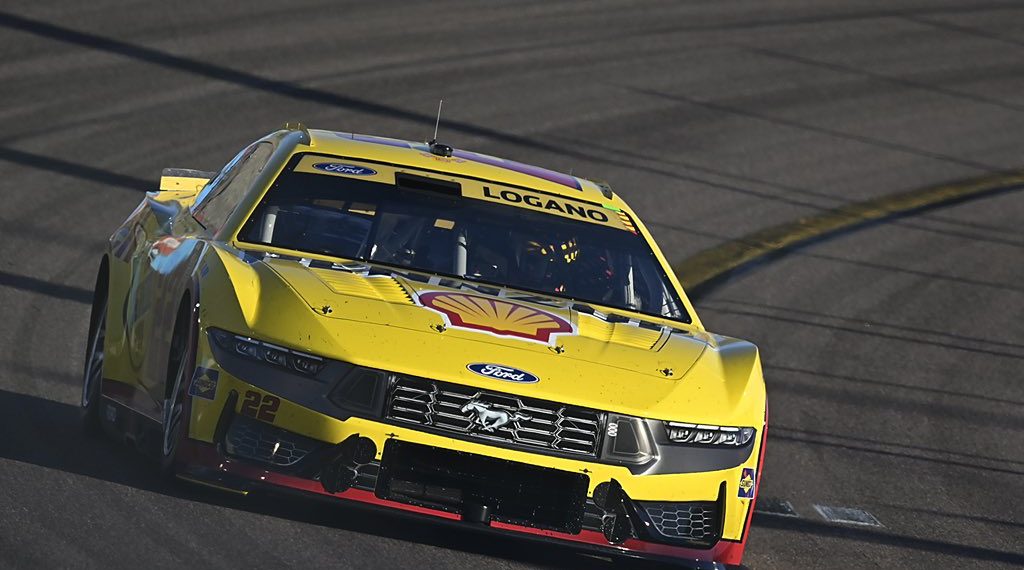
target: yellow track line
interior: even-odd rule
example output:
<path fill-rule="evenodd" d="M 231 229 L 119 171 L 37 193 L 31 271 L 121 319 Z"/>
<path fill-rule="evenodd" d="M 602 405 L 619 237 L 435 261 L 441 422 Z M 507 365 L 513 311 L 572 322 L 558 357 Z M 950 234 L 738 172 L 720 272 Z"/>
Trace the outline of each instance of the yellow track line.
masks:
<path fill-rule="evenodd" d="M 840 232 L 867 223 L 983 196 L 987 194 L 1024 185 L 1024 171 L 1001 174 L 965 181 L 892 194 L 869 200 L 845 205 L 811 216 L 763 229 L 700 252 L 676 264 L 673 268 L 687 290 L 696 289 L 729 272 L 771 254 L 779 252 L 804 242 Z"/>

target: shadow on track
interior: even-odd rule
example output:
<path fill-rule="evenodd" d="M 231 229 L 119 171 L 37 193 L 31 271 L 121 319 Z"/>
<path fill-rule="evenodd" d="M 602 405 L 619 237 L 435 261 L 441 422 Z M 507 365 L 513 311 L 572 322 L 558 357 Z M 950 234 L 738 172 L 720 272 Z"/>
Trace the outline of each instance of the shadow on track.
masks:
<path fill-rule="evenodd" d="M 1024 471 L 1001 467 L 992 467 L 978 464 L 976 460 L 993 461 L 997 460 L 980 456 L 963 460 L 955 460 L 923 455 L 921 451 L 916 451 L 910 446 L 881 442 L 857 443 L 857 438 L 845 438 L 828 434 L 820 434 L 798 430 L 787 430 L 780 428 L 772 433 L 772 439 L 777 441 L 798 443 L 810 446 L 827 447 L 848 452 L 869 454 L 903 460 L 918 461 L 932 463 L 947 467 L 969 469 L 978 471 L 1020 476 L 1024 475 Z M 901 448 L 897 451 L 890 451 L 881 447 L 886 446 Z M 838 441 L 824 441 L 822 437 L 832 437 Z M 946 454 L 962 457 L 970 454 L 965 454 L 946 453 Z M 944 452 L 934 451 L 925 452 L 937 454 Z"/>
<path fill-rule="evenodd" d="M 552 568 L 628 568 L 643 570 L 664 567 L 653 563 L 609 559 L 583 554 L 568 547 L 527 542 L 514 536 L 494 536 L 467 528 L 385 512 L 362 505 L 294 497 L 283 501 L 278 494 L 255 493 L 242 497 L 182 483 L 165 484 L 151 465 L 139 454 L 114 442 L 87 437 L 81 432 L 78 407 L 71 405 L 0 389 L 0 432 L 6 436 L 0 439 L 0 458 L 26 463 L 102 480 L 187 501 L 193 501 L 351 532 L 411 542 Z"/>
<path fill-rule="evenodd" d="M 967 401 L 963 398 L 950 397 L 930 398 L 924 394 L 887 392 L 884 388 L 867 391 L 844 385 L 844 381 L 832 382 L 821 382 L 812 375 L 802 374 L 803 381 L 787 374 L 773 375 L 770 389 L 774 392 L 788 392 L 801 397 L 832 402 L 840 402 L 846 406 L 873 410 L 898 408 L 902 413 L 916 415 L 928 420 L 955 420 L 972 426 L 991 427 L 1021 432 L 1024 415 L 1017 405 L 1005 406 L 1003 411 L 986 410 L 976 402 Z"/>
<path fill-rule="evenodd" d="M 725 113 L 780 126 L 858 143 L 975 169 L 984 173 L 1001 171 L 996 166 L 893 142 L 852 133 L 844 132 L 758 112 L 719 102 L 695 99 L 685 95 L 666 93 L 651 89 L 638 88 L 628 85 L 617 85 L 621 88 L 636 94 L 675 102 L 680 104 L 708 109 L 721 113 Z"/>
<path fill-rule="evenodd" d="M 1002 347 L 1007 349 L 1024 351 L 1024 343 L 1008 342 L 991 338 L 986 338 L 915 326 L 911 326 L 889 322 L 846 316 L 818 311 L 811 311 L 796 307 L 785 306 L 761 302 L 752 303 L 738 299 L 721 298 L 712 300 L 704 304 L 713 310 L 728 311 L 735 307 L 739 307 L 743 310 L 755 311 L 769 319 L 776 314 L 790 315 L 795 314 L 819 319 L 825 325 L 830 321 L 851 325 L 872 327 L 876 329 L 887 329 L 901 333 L 923 337 L 932 336 L 944 338 L 953 342 Z"/>
<path fill-rule="evenodd" d="M 891 504 L 884 505 L 884 507 L 907 512 L 957 520 L 964 521 L 979 525 L 992 525 L 1024 530 L 1024 524 L 1012 521 L 988 517 L 946 512 L 939 510 Z"/>
<path fill-rule="evenodd" d="M 50 282 L 36 278 L 0 271 L 0 287 L 6 287 L 28 291 L 55 298 L 69 300 L 81 303 L 90 303 L 92 299 L 92 291 L 84 288 Z"/>
<path fill-rule="evenodd" d="M 756 527 L 794 532 L 800 535 L 812 535 L 854 541 L 866 544 L 881 545 L 947 555 L 960 558 L 991 562 L 999 562 L 1019 565 L 1024 564 L 1024 554 L 1016 553 L 969 545 L 963 545 L 942 541 L 892 534 L 879 530 L 834 525 L 823 522 L 798 518 L 756 515 L 751 523 Z"/>
<path fill-rule="evenodd" d="M 423 125 L 433 125 L 434 119 L 433 115 L 419 113 L 384 104 L 338 94 L 304 86 L 161 51 L 156 49 L 24 17 L 8 12 L 0 11 L 0 26 L 60 42 L 114 54 L 161 67 L 238 85 L 244 87 L 294 99 L 352 110 L 370 115 L 397 118 Z M 457 120 L 445 119 L 445 128 L 468 135 L 485 137 L 504 142 L 551 152 L 559 149 L 519 136 Z"/>
<path fill-rule="evenodd" d="M 236 85 L 241 87 L 296 100 L 344 109 L 373 116 L 404 120 L 419 125 L 432 125 L 436 117 L 394 106 L 304 86 L 294 82 L 279 80 L 253 73 L 182 56 L 141 45 L 0 11 L 0 27 L 71 45 L 113 54 L 159 67 Z M 445 128 L 457 133 L 484 138 L 529 149 L 590 162 L 608 167 L 616 167 L 651 173 L 679 182 L 688 182 L 737 193 L 756 196 L 763 200 L 800 206 L 818 210 L 825 209 L 805 202 L 699 177 L 686 175 L 675 169 L 656 168 L 621 159 L 618 152 L 599 155 L 583 149 L 591 147 L 553 145 L 526 137 L 451 118 L 444 120 Z"/>
<path fill-rule="evenodd" d="M 113 172 L 66 160 L 61 158 L 42 155 L 4 147 L 0 147 L 0 161 L 9 162 L 23 167 L 48 171 L 60 175 L 69 176 L 87 181 L 139 191 L 145 191 L 155 184 L 152 181 Z"/>
<path fill-rule="evenodd" d="M 950 341 L 936 341 L 900 334 L 888 333 L 875 330 L 868 330 L 852 325 L 827 324 L 789 316 L 769 315 L 747 310 L 727 309 L 720 307 L 708 307 L 708 311 L 723 314 L 769 320 L 788 324 L 821 329 L 907 343 L 928 346 L 945 350 L 952 350 L 997 357 L 1024 360 L 1024 354 L 1017 353 L 1007 350 L 995 350 L 984 348 L 966 346 L 962 344 Z"/>
<path fill-rule="evenodd" d="M 918 386 L 897 382 L 830 372 L 770 364 L 763 364 L 764 369 L 803 376 L 809 379 L 827 379 L 841 383 L 853 383 L 885 389 L 895 388 L 902 391 L 927 395 L 947 396 L 964 400 L 975 401 L 985 404 L 995 404 L 1007 406 L 1019 406 L 1024 407 L 1024 401 L 982 395 L 961 391 L 938 388 L 927 386 Z"/>

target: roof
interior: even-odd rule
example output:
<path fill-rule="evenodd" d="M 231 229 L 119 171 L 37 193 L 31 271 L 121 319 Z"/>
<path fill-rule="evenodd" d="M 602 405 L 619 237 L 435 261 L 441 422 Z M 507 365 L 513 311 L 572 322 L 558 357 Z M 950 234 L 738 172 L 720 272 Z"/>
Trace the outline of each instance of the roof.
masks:
<path fill-rule="evenodd" d="M 619 206 L 625 206 L 617 196 L 609 199 L 598 184 L 592 181 L 539 167 L 460 149 L 454 149 L 451 158 L 432 154 L 427 143 L 352 133 L 310 129 L 310 147 L 316 152 L 366 161 L 397 165 L 469 178 L 474 178 L 512 186 L 524 187 L 576 199 Z"/>

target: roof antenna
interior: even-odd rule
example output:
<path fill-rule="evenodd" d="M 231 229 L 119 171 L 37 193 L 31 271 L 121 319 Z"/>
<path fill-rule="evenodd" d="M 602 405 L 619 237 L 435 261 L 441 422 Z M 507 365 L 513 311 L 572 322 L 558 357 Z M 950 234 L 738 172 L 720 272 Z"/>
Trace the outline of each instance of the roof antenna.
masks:
<path fill-rule="evenodd" d="M 428 143 L 430 151 L 432 154 L 445 157 L 451 157 L 453 153 L 453 147 L 437 142 L 437 137 L 443 101 L 443 97 L 439 102 L 434 134 L 433 139 Z"/>
<path fill-rule="evenodd" d="M 442 109 L 443 102 L 443 98 L 439 99 L 439 103 L 437 115 L 435 124 L 435 128 L 434 135 L 432 141 L 436 142 L 437 138 L 438 131 L 440 118 Z"/>

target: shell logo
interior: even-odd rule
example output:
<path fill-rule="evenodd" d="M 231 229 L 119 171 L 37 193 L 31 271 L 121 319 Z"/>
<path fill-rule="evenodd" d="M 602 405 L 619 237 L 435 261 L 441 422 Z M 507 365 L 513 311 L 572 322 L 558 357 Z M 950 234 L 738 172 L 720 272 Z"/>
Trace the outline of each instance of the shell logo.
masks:
<path fill-rule="evenodd" d="M 488 332 L 498 336 L 506 336 L 547 343 L 556 335 L 575 332 L 570 322 L 556 314 L 505 300 L 453 292 L 425 292 L 418 295 L 421 304 L 425 307 L 441 313 L 452 327 Z"/>

